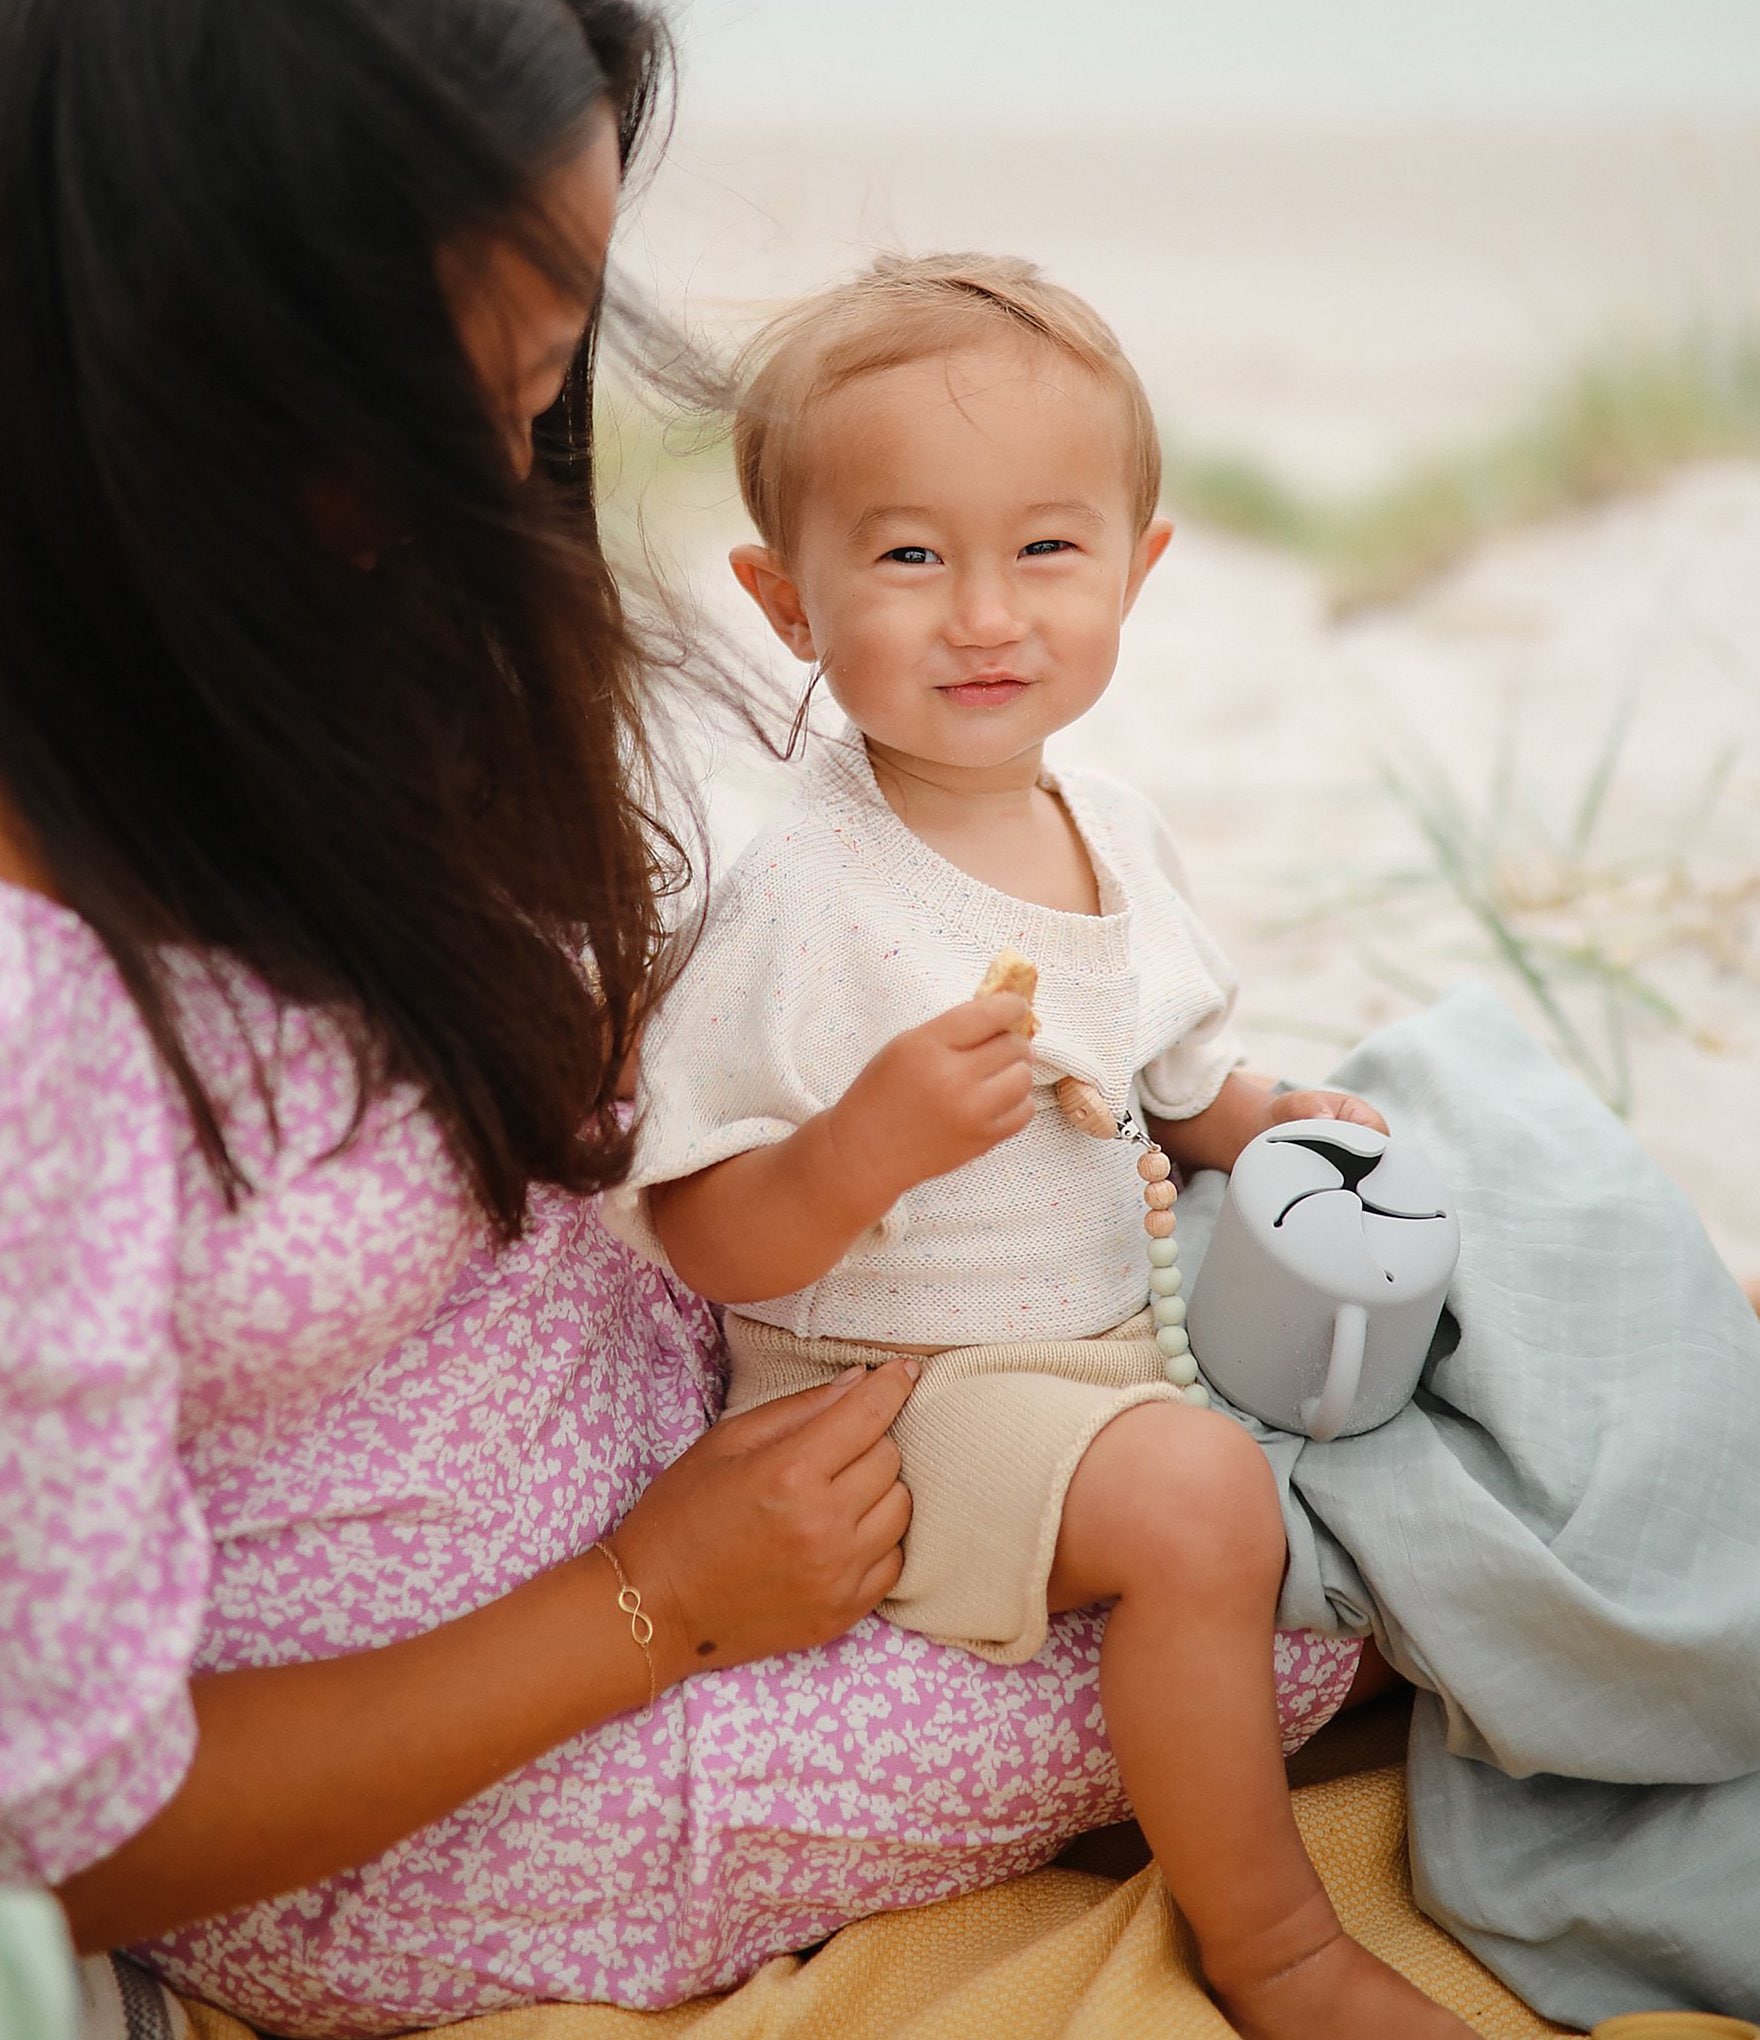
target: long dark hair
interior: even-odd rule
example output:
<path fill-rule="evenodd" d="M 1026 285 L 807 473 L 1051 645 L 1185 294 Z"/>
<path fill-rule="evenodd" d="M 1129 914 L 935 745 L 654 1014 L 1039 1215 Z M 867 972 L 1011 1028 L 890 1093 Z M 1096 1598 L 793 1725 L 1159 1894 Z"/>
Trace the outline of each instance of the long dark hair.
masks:
<path fill-rule="evenodd" d="M 418 1084 L 496 1228 L 517 1233 L 533 1182 L 596 1188 L 628 1166 L 615 1083 L 662 940 L 658 890 L 675 847 L 643 808 L 642 660 L 596 542 L 590 497 L 591 335 L 540 438 L 540 473 L 521 485 L 459 343 L 435 270 L 449 237 L 519 219 L 549 262 L 532 195 L 609 105 L 628 158 L 663 78 L 663 34 L 628 0 L 0 0 L 0 790 L 63 901 L 98 931 L 185 1097 L 204 1150 L 230 1197 L 248 1190 L 187 1045 L 164 957 L 171 946 L 244 963 L 285 1000 L 326 1005 L 350 1024 L 363 1104 L 396 1081 Z M 339 504 L 378 557 L 365 572 L 327 513 Z"/>

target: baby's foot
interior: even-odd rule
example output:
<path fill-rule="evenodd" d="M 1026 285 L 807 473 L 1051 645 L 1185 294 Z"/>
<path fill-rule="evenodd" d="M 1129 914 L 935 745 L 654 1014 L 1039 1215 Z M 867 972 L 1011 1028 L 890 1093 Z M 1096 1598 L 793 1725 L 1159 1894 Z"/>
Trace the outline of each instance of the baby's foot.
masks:
<path fill-rule="evenodd" d="M 1471 2029 L 1341 1932 L 1292 1965 L 1265 1979 L 1215 1988 L 1218 2002 L 1242 2040 L 1471 2040 Z"/>

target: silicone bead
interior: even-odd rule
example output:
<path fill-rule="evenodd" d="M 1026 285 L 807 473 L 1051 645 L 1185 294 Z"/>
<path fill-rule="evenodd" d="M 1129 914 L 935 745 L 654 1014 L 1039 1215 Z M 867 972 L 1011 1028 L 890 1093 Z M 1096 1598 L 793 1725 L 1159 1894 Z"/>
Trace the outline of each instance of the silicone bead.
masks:
<path fill-rule="evenodd" d="M 1183 1287 L 1183 1272 L 1177 1265 L 1159 1266 L 1151 1264 L 1149 1278 L 1149 1287 L 1153 1297 L 1166 1298 L 1177 1296 Z"/>
<path fill-rule="evenodd" d="M 1163 1182 L 1171 1175 L 1171 1165 L 1166 1155 L 1157 1149 L 1143 1153 L 1138 1159 L 1137 1168 L 1140 1177 L 1146 1182 Z"/>
<path fill-rule="evenodd" d="M 1151 1240 L 1171 1240 L 1176 1228 L 1176 1222 L 1172 1211 L 1155 1209 L 1145 1212 L 1144 1227 Z"/>
<path fill-rule="evenodd" d="M 1145 1203 L 1150 1209 L 1163 1210 L 1171 1210 L 1176 1200 L 1176 1192 L 1170 1182 L 1156 1182 L 1145 1185 L 1143 1194 Z"/>
<path fill-rule="evenodd" d="M 1167 1380 L 1176 1386 L 1185 1387 L 1196 1381 L 1198 1371 L 1195 1359 L 1189 1351 L 1166 1359 L 1164 1370 Z"/>
<path fill-rule="evenodd" d="M 1185 1324 L 1187 1316 L 1187 1307 L 1185 1299 L 1178 1295 L 1154 1297 L 1152 1307 L 1155 1321 L 1158 1326 L 1176 1326 Z"/>
<path fill-rule="evenodd" d="M 1153 1270 L 1172 1269 L 1180 1259 L 1177 1241 L 1171 1237 L 1157 1237 L 1150 1240 L 1147 1250 L 1148 1261 Z"/>
<path fill-rule="evenodd" d="M 1156 1343 L 1164 1358 L 1169 1360 L 1176 1359 L 1189 1352 L 1189 1339 L 1183 1327 L 1175 1325 L 1159 1327 L 1155 1334 Z"/>
<path fill-rule="evenodd" d="M 1181 1400 L 1192 1406 L 1201 1408 L 1210 1406 L 1211 1399 L 1208 1390 L 1200 1381 L 1194 1383 L 1181 1389 Z"/>

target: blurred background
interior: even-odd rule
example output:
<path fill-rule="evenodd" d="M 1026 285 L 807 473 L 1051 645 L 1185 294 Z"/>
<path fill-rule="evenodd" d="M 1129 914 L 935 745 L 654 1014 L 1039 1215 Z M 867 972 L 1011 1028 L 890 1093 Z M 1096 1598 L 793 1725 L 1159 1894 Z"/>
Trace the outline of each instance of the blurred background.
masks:
<path fill-rule="evenodd" d="M 1243 971 L 1243 1024 L 1261 1066 L 1316 1079 L 1343 1046 L 1468 974 L 1491 977 L 1697 1199 L 1731 1265 L 1760 1276 L 1760 6 L 1753 0 L 899 0 L 673 0 L 681 89 L 670 149 L 627 199 L 619 256 L 625 286 L 722 354 L 779 302 L 886 251 L 973 247 L 1028 255 L 1097 304 L 1140 368 L 1161 422 L 1177 541 L 1136 611 L 1113 690 L 1058 748 L 1134 778 L 1167 809 L 1202 905 Z M 630 393 L 611 396 L 603 457 L 617 533 L 655 551 L 708 620 L 794 685 L 732 593 L 724 549 L 745 534 L 721 438 Z M 787 773 L 727 743 L 702 753 L 718 853 L 730 853 L 787 788 Z"/>

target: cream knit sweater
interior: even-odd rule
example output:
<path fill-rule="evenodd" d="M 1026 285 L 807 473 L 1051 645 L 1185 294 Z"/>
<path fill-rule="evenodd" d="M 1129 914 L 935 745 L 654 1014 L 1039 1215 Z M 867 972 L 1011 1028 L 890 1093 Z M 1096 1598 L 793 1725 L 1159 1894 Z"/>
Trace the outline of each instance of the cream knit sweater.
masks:
<path fill-rule="evenodd" d="M 740 1311 L 798 1334 L 919 1345 L 1094 1336 L 1141 1309 L 1147 1291 L 1141 1197 L 1133 1150 L 1070 1129 L 1051 1094 L 1065 1074 L 1091 1080 L 1116 1108 L 1134 1099 L 1161 1118 L 1187 1118 L 1210 1103 L 1241 1055 L 1229 1030 L 1236 982 L 1187 900 L 1179 861 L 1157 813 L 1139 794 L 1097 773 L 1050 775 L 1092 857 L 1103 911 L 1095 917 L 1027 904 L 971 878 L 912 835 L 881 796 L 858 737 L 814 741 L 795 804 L 748 848 L 716 892 L 691 963 L 648 1026 L 643 1046 L 638 1157 L 630 1182 L 604 1200 L 612 1229 L 654 1260 L 666 1260 L 647 1220 L 645 1189 L 787 1136 L 840 1098 L 862 1067 L 893 1036 L 971 997 L 992 955 L 1011 944 L 1038 965 L 1035 1118 L 1024 1131 L 963 1168 L 915 1187 L 815 1285 Z"/>

